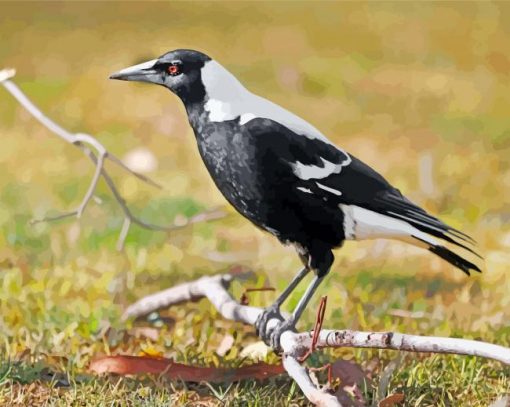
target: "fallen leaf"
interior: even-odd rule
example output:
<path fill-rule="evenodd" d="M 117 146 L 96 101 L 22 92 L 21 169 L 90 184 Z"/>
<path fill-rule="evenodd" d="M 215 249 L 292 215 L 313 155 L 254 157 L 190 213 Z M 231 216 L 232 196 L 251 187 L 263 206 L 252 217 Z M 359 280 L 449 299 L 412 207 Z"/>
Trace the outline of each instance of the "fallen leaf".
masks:
<path fill-rule="evenodd" d="M 180 363 L 174 362 L 171 359 L 119 355 L 115 356 L 108 356 L 93 360 L 89 367 L 90 371 L 97 374 L 110 373 L 122 375 L 149 374 L 163 374 L 170 379 L 174 380 L 178 379 L 187 382 L 199 382 L 203 381 L 219 383 L 237 381 L 247 379 L 261 380 L 284 373 L 284 369 L 282 365 L 271 365 L 264 363 L 258 363 L 248 366 L 244 366 L 237 368 L 223 368 L 191 366 Z"/>
<path fill-rule="evenodd" d="M 260 341 L 250 344 L 243 348 L 240 354 L 240 358 L 248 358 L 254 360 L 263 360 L 266 358 L 269 351 L 269 347 L 262 341 Z"/>
<path fill-rule="evenodd" d="M 394 393 L 379 402 L 378 407 L 390 407 L 394 406 L 403 402 L 405 398 L 405 395 L 401 393 Z"/>
<path fill-rule="evenodd" d="M 232 347 L 234 343 L 234 337 L 228 334 L 223 337 L 223 338 L 216 350 L 216 354 L 221 357 L 225 356 L 227 353 Z"/>
<path fill-rule="evenodd" d="M 364 382 L 369 380 L 366 376 L 365 372 L 362 369 L 359 364 L 349 361 L 343 360 L 339 360 L 331 364 L 331 372 L 333 379 L 338 378 L 344 386 L 351 386 L 356 384 L 360 387 L 364 386 Z"/>
<path fill-rule="evenodd" d="M 361 389 L 366 387 L 370 387 L 370 379 L 368 379 L 365 373 L 358 364 L 350 361 L 339 360 L 331 364 L 331 374 L 333 381 L 338 378 L 341 383 L 335 394 L 342 406 L 363 407 L 367 405 L 367 402 L 362 394 Z"/>

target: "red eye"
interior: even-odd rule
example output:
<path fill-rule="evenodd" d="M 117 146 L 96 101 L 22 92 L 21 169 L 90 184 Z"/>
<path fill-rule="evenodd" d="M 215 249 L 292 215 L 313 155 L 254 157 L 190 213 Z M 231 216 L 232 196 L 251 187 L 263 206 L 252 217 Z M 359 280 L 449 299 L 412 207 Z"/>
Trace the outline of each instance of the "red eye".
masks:
<path fill-rule="evenodd" d="M 180 67 L 177 65 L 170 65 L 167 70 L 168 70 L 168 73 L 173 76 L 178 75 L 180 72 Z"/>

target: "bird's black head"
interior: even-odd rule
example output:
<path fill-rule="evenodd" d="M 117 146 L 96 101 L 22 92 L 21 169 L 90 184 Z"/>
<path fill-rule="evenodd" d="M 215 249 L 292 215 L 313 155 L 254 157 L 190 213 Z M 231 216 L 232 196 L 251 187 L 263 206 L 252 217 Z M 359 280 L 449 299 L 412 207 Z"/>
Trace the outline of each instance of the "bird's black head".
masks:
<path fill-rule="evenodd" d="M 201 52 L 192 50 L 178 49 L 167 53 L 156 59 L 152 60 L 133 66 L 124 69 L 111 75 L 110 79 L 145 82 L 161 85 L 169 89 L 180 97 L 185 102 L 202 99 L 204 96 L 204 87 L 201 80 L 201 70 L 204 66 L 211 58 Z"/>

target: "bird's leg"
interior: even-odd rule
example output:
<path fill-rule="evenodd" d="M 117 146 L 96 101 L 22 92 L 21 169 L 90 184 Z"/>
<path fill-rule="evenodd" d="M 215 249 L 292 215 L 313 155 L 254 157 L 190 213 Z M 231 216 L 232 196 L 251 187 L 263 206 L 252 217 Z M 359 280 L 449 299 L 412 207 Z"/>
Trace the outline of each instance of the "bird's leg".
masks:
<path fill-rule="evenodd" d="M 321 283 L 325 276 L 326 275 L 316 275 L 308 287 L 306 291 L 298 303 L 290 318 L 279 323 L 277 327 L 272 330 L 270 340 L 270 346 L 277 352 L 281 351 L 280 341 L 280 337 L 282 333 L 288 330 L 294 330 L 295 326 L 316 290 Z"/>
<path fill-rule="evenodd" d="M 277 353 L 281 352 L 280 337 L 283 332 L 290 330 L 295 330 L 295 326 L 316 290 L 324 278 L 328 273 L 334 261 L 334 257 L 330 247 L 319 245 L 313 245 L 308 252 L 308 259 L 307 268 L 314 271 L 315 275 L 312 281 L 299 301 L 290 318 L 281 322 L 272 330 L 270 340 L 270 345 Z"/>
<path fill-rule="evenodd" d="M 310 269 L 307 266 L 303 267 L 286 288 L 278 297 L 272 305 L 264 309 L 264 310 L 259 316 L 255 324 L 257 334 L 265 343 L 269 345 L 270 337 L 270 332 L 267 332 L 267 324 L 270 319 L 277 319 L 283 322 L 283 318 L 280 312 L 280 307 L 296 287 L 308 273 Z"/>

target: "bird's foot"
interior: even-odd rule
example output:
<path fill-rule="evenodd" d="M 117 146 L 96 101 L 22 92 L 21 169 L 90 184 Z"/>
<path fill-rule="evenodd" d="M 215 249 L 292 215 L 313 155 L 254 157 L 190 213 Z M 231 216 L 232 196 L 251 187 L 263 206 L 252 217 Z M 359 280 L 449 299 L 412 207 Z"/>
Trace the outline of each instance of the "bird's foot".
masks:
<path fill-rule="evenodd" d="M 279 306 L 276 303 L 264 309 L 262 313 L 258 317 L 255 323 L 256 332 L 259 337 L 263 340 L 266 345 L 270 346 L 272 330 L 268 332 L 267 327 L 268 322 L 272 319 L 277 319 L 280 321 L 284 321 L 284 319 L 280 312 Z"/>
<path fill-rule="evenodd" d="M 270 341 L 269 345 L 277 354 L 281 354 L 283 350 L 280 342 L 280 338 L 283 333 L 287 331 L 291 331 L 295 332 L 295 326 L 296 322 L 292 316 L 287 319 L 280 322 L 278 324 L 271 332 Z"/>

